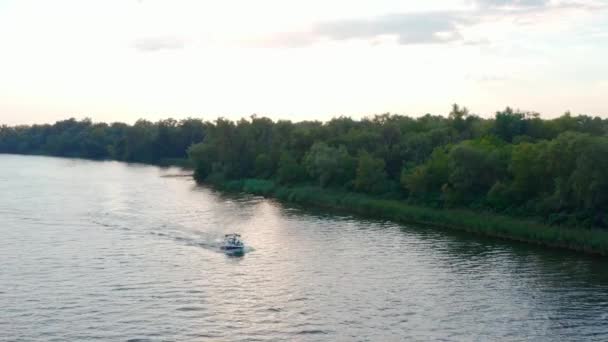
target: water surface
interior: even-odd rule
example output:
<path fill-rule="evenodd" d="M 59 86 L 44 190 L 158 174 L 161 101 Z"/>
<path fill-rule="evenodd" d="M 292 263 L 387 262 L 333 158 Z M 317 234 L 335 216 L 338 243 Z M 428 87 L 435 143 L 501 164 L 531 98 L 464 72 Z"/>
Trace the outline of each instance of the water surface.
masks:
<path fill-rule="evenodd" d="M 189 177 L 176 177 L 181 170 L 112 162 L 100 162 L 55 158 L 0 155 L 0 341 L 390 341 L 413 340 L 571 340 L 602 341 L 608 340 L 608 263 L 605 259 L 426 228 L 315 212 L 248 195 L 225 195 L 195 184 Z M 243 257 L 229 257 L 217 250 L 218 239 L 226 232 L 241 232 L 251 249 Z"/>

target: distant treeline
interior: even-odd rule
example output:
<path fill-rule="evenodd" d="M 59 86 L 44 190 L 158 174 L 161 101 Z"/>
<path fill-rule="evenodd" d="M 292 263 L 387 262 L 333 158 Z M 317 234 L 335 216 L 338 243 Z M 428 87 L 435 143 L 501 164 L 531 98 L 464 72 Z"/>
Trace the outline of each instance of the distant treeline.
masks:
<path fill-rule="evenodd" d="M 122 123 L 94 123 L 89 119 L 77 120 L 73 119 L 59 121 L 54 124 L 9 127 L 0 125 L 0 153 L 35 154 L 96 159 L 111 159 L 124 161 L 150 163 L 157 163 L 167 159 L 187 158 L 187 150 L 189 146 L 203 141 L 207 127 L 213 125 L 198 119 L 189 119 L 178 121 L 171 119 L 159 121 L 154 123 L 146 120 L 139 120 L 133 126 Z"/>
<path fill-rule="evenodd" d="M 166 120 L 153 123 L 141 120 L 131 126 L 118 123 L 110 125 L 70 119 L 54 124 L 0 128 L 0 152 L 100 158 L 154 163 L 166 159 L 189 157 L 196 164 L 195 177 L 200 181 L 222 182 L 226 180 L 251 178 L 272 179 L 284 185 L 308 184 L 362 193 L 439 208 L 455 207 L 497 212 L 510 215 L 540 217 L 547 223 L 589 227 L 608 227 L 608 120 L 597 117 L 564 115 L 556 119 L 542 121 L 537 114 L 508 109 L 497 113 L 493 119 L 483 119 L 454 104 L 448 117 L 427 115 L 419 118 L 385 114 L 357 121 L 343 116 L 327 122 L 308 122 L 273 121 L 267 118 L 253 117 L 235 122 L 223 119 L 210 122 L 193 119 L 179 121 Z"/>

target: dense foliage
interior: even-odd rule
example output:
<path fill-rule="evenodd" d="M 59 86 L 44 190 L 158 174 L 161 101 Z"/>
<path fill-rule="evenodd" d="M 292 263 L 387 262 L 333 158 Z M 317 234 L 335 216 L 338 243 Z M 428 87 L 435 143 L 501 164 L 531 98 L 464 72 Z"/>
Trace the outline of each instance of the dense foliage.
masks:
<path fill-rule="evenodd" d="M 448 117 L 427 115 L 419 118 L 384 114 L 357 121 L 342 116 L 325 123 L 276 121 L 255 116 L 235 122 L 224 119 L 209 122 L 193 119 L 180 121 L 166 120 L 154 123 L 141 120 L 132 126 L 118 123 L 109 125 L 71 119 L 53 124 L 0 128 L 0 153 L 30 153 L 150 162 L 189 156 L 196 166 L 195 177 L 200 181 L 222 181 L 247 178 L 272 179 L 283 185 L 309 185 L 361 193 L 439 208 L 468 208 L 511 215 L 541 217 L 546 223 L 591 227 L 608 227 L 608 121 L 597 117 L 564 115 L 554 120 L 541 120 L 537 114 L 515 111 L 509 108 L 496 114 L 493 119 L 484 119 L 469 113 L 467 109 L 454 106 Z"/>
<path fill-rule="evenodd" d="M 206 123 L 197 119 L 189 119 L 178 121 L 172 119 L 164 120 L 154 123 L 144 120 L 139 120 L 133 126 L 122 123 L 114 123 L 110 125 L 103 123 L 94 123 L 87 119 L 80 121 L 73 119 L 56 122 L 53 126 L 48 124 L 40 125 L 9 127 L 0 125 L 0 153 L 31 154 L 36 154 L 97 159 L 111 159 L 137 162 L 156 163 L 172 159 L 187 158 L 186 150 L 190 145 L 203 141 Z"/>

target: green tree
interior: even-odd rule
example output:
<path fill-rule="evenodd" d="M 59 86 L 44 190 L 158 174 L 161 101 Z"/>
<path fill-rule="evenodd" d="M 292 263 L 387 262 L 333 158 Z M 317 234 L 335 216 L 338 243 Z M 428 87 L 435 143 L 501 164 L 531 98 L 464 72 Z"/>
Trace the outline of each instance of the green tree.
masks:
<path fill-rule="evenodd" d="M 524 122 L 525 114 L 518 112 L 514 112 L 511 108 L 507 107 L 503 112 L 496 112 L 495 118 L 494 133 L 499 137 L 508 142 L 513 142 L 514 137 L 522 135 L 524 133 L 525 121 Z"/>
<path fill-rule="evenodd" d="M 483 139 L 475 141 L 466 141 L 455 146 L 450 152 L 449 168 L 450 172 L 448 185 L 444 187 L 444 191 L 449 202 L 453 204 L 468 203 L 482 199 L 496 182 L 506 179 L 507 175 L 507 167 L 509 159 L 509 150 L 488 139 Z"/>
<path fill-rule="evenodd" d="M 322 142 L 314 144 L 304 158 L 304 163 L 307 170 L 311 176 L 317 180 L 320 186 L 325 187 L 331 184 L 339 186 L 347 185 L 348 182 L 353 180 L 354 176 L 354 161 L 343 145 L 338 148 L 331 147 Z"/>
<path fill-rule="evenodd" d="M 608 206 L 608 139 L 602 137 L 593 139 L 589 144 L 585 146 L 583 151 L 578 157 L 576 163 L 576 167 L 571 177 L 573 192 L 578 206 L 597 213 L 603 212 Z"/>
<path fill-rule="evenodd" d="M 440 147 L 435 149 L 429 159 L 423 164 L 417 166 L 410 170 L 404 168 L 401 178 L 401 185 L 409 192 L 412 197 L 420 199 L 433 199 L 437 200 L 441 194 L 441 190 L 448 181 L 449 173 L 449 148 Z"/>
<path fill-rule="evenodd" d="M 509 166 L 509 170 L 512 177 L 512 182 L 510 187 L 516 201 L 520 203 L 537 198 L 541 195 L 548 195 L 552 193 L 554 184 L 553 180 L 548 172 L 547 167 L 543 159 L 548 147 L 546 141 L 534 144 L 530 143 L 524 143 L 514 146 Z"/>
<path fill-rule="evenodd" d="M 188 152 L 189 158 L 194 162 L 195 168 L 194 177 L 197 181 L 202 182 L 212 173 L 213 169 L 213 163 L 218 159 L 217 152 L 213 146 L 207 143 L 199 143 L 189 147 Z"/>
<path fill-rule="evenodd" d="M 306 175 L 306 171 L 289 152 L 283 151 L 280 158 L 277 171 L 277 177 L 280 183 L 285 184 L 291 184 L 296 183 L 305 179 Z"/>
<path fill-rule="evenodd" d="M 255 173 L 256 177 L 263 178 L 269 178 L 273 173 L 273 169 L 272 160 L 268 154 L 262 153 L 257 156 L 255 162 Z"/>
<path fill-rule="evenodd" d="M 356 171 L 356 177 L 354 183 L 356 189 L 361 192 L 378 193 L 385 192 L 387 189 L 387 176 L 385 170 L 385 163 L 382 159 L 376 158 L 364 150 L 359 153 L 358 164 Z"/>

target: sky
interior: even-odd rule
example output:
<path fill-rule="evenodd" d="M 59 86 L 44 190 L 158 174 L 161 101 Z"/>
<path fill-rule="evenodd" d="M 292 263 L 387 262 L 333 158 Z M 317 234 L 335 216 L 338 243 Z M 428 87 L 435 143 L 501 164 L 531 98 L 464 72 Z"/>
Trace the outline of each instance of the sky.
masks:
<path fill-rule="evenodd" d="M 415 116 L 448 113 L 453 102 L 469 107 L 471 112 L 487 118 L 507 106 L 540 113 L 545 118 L 556 117 L 569 110 L 576 114 L 608 116 L 608 0 L 435 0 L 415 1 L 393 0 L 197 0 L 0 0 L 0 125 L 47 123 L 71 117 L 110 122 L 119 121 L 131 123 L 140 118 L 151 120 L 192 117 L 237 119 L 255 114 L 275 119 L 308 120 L 328 120 L 341 114 L 356 118 L 388 112 Z"/>

